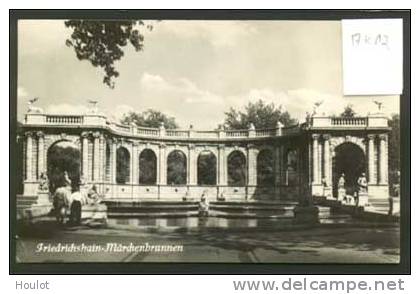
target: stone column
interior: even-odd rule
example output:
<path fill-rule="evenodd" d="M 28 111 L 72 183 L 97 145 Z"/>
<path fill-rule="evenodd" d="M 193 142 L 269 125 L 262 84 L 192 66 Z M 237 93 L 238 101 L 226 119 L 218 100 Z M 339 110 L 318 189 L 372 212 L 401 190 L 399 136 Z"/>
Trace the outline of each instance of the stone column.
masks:
<path fill-rule="evenodd" d="M 44 160 L 44 133 L 40 131 L 38 133 L 37 131 L 38 143 L 38 178 L 40 178 L 41 174 L 46 172 Z"/>
<path fill-rule="evenodd" d="M 93 155 L 93 181 L 98 183 L 99 179 L 100 159 L 99 155 L 100 133 L 98 132 L 94 134 L 94 138 Z"/>
<path fill-rule="evenodd" d="M 225 147 L 224 145 L 219 145 L 218 148 L 218 185 L 222 186 L 226 186 L 227 184 L 227 168 L 226 164 Z"/>
<path fill-rule="evenodd" d="M 98 173 L 99 177 L 99 181 L 103 183 L 105 180 L 105 164 L 106 156 L 105 151 L 106 153 L 105 147 L 106 149 L 105 143 L 106 145 L 105 138 L 101 135 L 99 138 L 99 171 Z"/>
<path fill-rule="evenodd" d="M 112 142 L 110 153 L 110 171 L 111 183 L 115 184 L 116 182 L 116 157 L 117 147 L 115 139 L 113 139 Z"/>
<path fill-rule="evenodd" d="M 368 182 L 371 185 L 373 185 L 377 183 L 377 181 L 375 177 L 375 154 L 374 150 L 375 146 L 374 145 L 375 135 L 368 135 Z"/>
<path fill-rule="evenodd" d="M 30 132 L 28 132 L 24 135 L 26 135 L 26 180 L 29 181 L 33 180 L 33 166 L 32 162 L 33 148 L 33 137 L 32 139 L 33 134 Z"/>
<path fill-rule="evenodd" d="M 197 185 L 197 161 L 196 154 L 195 145 L 191 144 L 188 147 L 188 153 L 189 151 L 188 158 L 189 159 L 188 162 L 188 184 L 191 185 Z"/>
<path fill-rule="evenodd" d="M 379 166 L 380 170 L 379 172 L 380 178 L 380 182 L 378 182 L 382 185 L 387 185 L 388 183 L 388 147 L 387 143 L 388 143 L 386 134 L 383 134 L 379 136 L 380 143 L 379 156 Z"/>
<path fill-rule="evenodd" d="M 313 153 L 312 151 L 313 157 L 313 184 L 320 184 L 319 165 L 319 155 L 318 151 L 319 145 L 318 143 L 319 135 L 315 134 L 312 135 L 313 141 L 313 146 L 312 144 L 313 149 Z"/>
<path fill-rule="evenodd" d="M 139 144 L 136 142 L 134 142 L 133 145 L 133 152 L 132 157 L 133 155 L 132 163 L 133 161 L 132 178 L 132 183 L 135 184 L 139 184 Z"/>
<path fill-rule="evenodd" d="M 90 180 L 88 177 L 88 170 L 89 166 L 88 161 L 88 133 L 84 132 L 81 134 L 82 140 L 82 176 L 83 176 L 85 181 L 89 181 Z"/>
<path fill-rule="evenodd" d="M 165 185 L 167 184 L 166 177 L 166 145 L 162 143 L 159 147 L 159 184 L 161 185 Z"/>
<path fill-rule="evenodd" d="M 248 153 L 247 159 L 248 165 L 248 173 L 247 171 L 248 177 L 248 181 L 247 185 L 250 186 L 256 186 L 257 184 L 257 159 L 258 149 L 256 149 L 254 145 L 250 144 L 249 144 L 247 149 Z"/>
<path fill-rule="evenodd" d="M 327 135 L 323 135 L 324 143 L 324 176 L 328 187 L 331 187 L 332 185 L 332 181 L 331 183 L 332 177 L 332 169 L 331 165 L 330 148 L 330 135 L 326 134 Z"/>

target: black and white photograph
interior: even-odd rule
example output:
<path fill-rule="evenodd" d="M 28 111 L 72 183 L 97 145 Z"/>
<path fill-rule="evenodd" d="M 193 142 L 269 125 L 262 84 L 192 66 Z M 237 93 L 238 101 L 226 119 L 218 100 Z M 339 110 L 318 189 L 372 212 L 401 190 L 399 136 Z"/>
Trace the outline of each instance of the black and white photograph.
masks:
<path fill-rule="evenodd" d="M 401 178 L 410 175 L 402 166 L 401 142 L 407 139 L 400 135 L 401 99 L 409 99 L 403 79 L 403 20 L 395 17 L 388 19 L 380 17 L 375 21 L 353 19 L 228 19 L 114 18 L 23 18 L 16 21 L 16 98 L 16 114 L 12 142 L 17 159 L 10 162 L 15 187 L 12 191 L 13 259 L 15 264 L 59 264 L 112 263 L 171 264 L 183 263 L 230 264 L 272 264 L 397 265 L 401 263 L 401 218 L 410 211 L 404 211 Z"/>

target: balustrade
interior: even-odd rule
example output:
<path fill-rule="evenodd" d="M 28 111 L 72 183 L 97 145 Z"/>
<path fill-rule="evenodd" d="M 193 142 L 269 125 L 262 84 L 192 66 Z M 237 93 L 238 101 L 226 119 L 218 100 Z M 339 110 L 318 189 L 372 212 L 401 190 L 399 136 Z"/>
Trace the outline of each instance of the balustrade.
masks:
<path fill-rule="evenodd" d="M 331 124 L 334 126 L 363 126 L 367 125 L 367 118 L 365 117 L 361 117 L 343 118 L 333 118 L 335 117 L 331 118 Z"/>
<path fill-rule="evenodd" d="M 46 123 L 49 124 L 83 124 L 83 116 L 76 116 L 70 115 L 72 116 L 66 115 L 47 115 L 46 118 Z"/>

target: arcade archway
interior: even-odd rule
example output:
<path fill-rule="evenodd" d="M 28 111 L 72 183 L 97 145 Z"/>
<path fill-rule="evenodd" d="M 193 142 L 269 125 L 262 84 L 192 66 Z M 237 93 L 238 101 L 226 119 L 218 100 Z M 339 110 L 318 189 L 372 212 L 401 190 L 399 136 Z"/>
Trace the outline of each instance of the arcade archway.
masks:
<path fill-rule="evenodd" d="M 119 184 L 126 184 L 130 182 L 130 154 L 128 150 L 124 147 L 120 147 L 117 149 L 116 166 L 117 164 L 116 177 L 116 182 Z"/>
<path fill-rule="evenodd" d="M 274 172 L 274 159 L 273 152 L 270 150 L 267 149 L 260 151 L 257 157 L 257 185 L 259 186 L 263 186 L 267 187 L 274 186 L 274 179 L 275 181 Z"/>
<path fill-rule="evenodd" d="M 152 185 L 156 184 L 157 176 L 157 158 L 153 150 L 149 149 L 145 149 L 140 153 L 139 158 L 139 183 L 141 184 L 148 185 Z"/>
<path fill-rule="evenodd" d="M 167 162 L 167 185 L 185 185 L 187 181 L 187 160 L 186 156 L 182 151 L 178 150 L 174 150 L 168 155 Z"/>
<path fill-rule="evenodd" d="M 72 184 L 72 189 L 76 190 L 79 184 L 80 180 L 81 154 L 78 146 L 70 141 L 59 141 L 50 146 L 47 152 L 47 174 L 49 181 L 49 188 L 52 193 L 59 187 L 65 186 L 65 182 L 64 173 L 66 171 Z"/>
<path fill-rule="evenodd" d="M 247 165 L 246 164 L 246 160 L 245 156 L 242 152 L 238 151 L 233 151 L 233 152 L 229 154 L 227 161 L 228 165 L 228 185 L 231 186 L 237 186 L 237 187 L 246 185 L 247 173 L 246 169 Z"/>
<path fill-rule="evenodd" d="M 198 185 L 216 185 L 217 175 L 217 160 L 215 155 L 210 151 L 202 151 L 199 155 L 197 161 L 197 170 L 198 180 L 197 178 Z"/>
<path fill-rule="evenodd" d="M 337 191 L 338 181 L 341 175 L 344 173 L 346 194 L 352 195 L 356 192 L 357 186 L 357 180 L 361 174 L 366 172 L 366 159 L 365 155 L 363 151 L 360 147 L 355 144 L 351 143 L 344 143 L 339 145 L 335 149 L 335 155 L 332 162 L 333 176 L 333 192 L 335 197 L 337 197 Z"/>

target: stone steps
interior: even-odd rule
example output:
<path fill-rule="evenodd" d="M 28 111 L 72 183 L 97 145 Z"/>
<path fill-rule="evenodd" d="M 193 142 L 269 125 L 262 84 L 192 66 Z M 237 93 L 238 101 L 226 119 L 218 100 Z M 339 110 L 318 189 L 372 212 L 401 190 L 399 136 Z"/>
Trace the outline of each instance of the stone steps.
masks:
<path fill-rule="evenodd" d="M 387 199 L 379 199 L 371 198 L 373 199 L 369 199 L 369 206 L 365 208 L 365 210 L 370 211 L 377 212 L 383 214 L 388 214 L 389 210 L 389 200 Z"/>
<path fill-rule="evenodd" d="M 120 218 L 124 217 L 151 218 L 180 218 L 185 217 L 198 216 L 198 201 L 143 201 L 139 202 L 125 201 L 105 201 L 108 207 L 108 216 Z M 289 201 L 280 201 L 276 202 L 270 201 L 210 201 L 210 216 L 228 218 L 289 218 L 293 217 L 293 210 L 297 202 Z"/>
<path fill-rule="evenodd" d="M 21 211 L 25 209 L 29 208 L 33 205 L 37 203 L 38 197 L 38 196 L 17 195 L 16 202 L 17 207 L 16 205 L 18 211 Z"/>
<path fill-rule="evenodd" d="M 352 220 L 352 216 L 348 214 L 335 212 L 333 208 L 329 207 L 322 206 L 318 206 L 319 210 L 319 217 L 320 223 L 328 224 L 335 223 L 346 223 L 351 221 Z"/>
<path fill-rule="evenodd" d="M 181 202 L 175 201 L 154 201 L 130 202 L 126 201 L 124 202 L 108 202 L 108 217 L 115 218 L 162 219 L 180 219 L 199 216 L 198 211 L 198 201 L 185 201 Z M 294 219 L 294 214 L 293 210 L 298 202 L 290 201 L 267 202 L 247 201 L 212 201 L 210 205 L 209 217 L 225 218 L 230 219 L 265 219 L 269 220 L 284 219 Z M 330 207 L 325 207 L 319 206 L 319 218 L 321 223 L 343 223 L 351 221 L 352 217 L 347 214 L 334 212 Z"/>
<path fill-rule="evenodd" d="M 183 212 L 117 212 L 108 212 L 108 217 L 115 218 L 178 218 L 197 217 L 199 216 L 198 211 L 192 212 L 187 211 Z M 218 211 L 210 211 L 209 216 L 210 217 L 235 218 L 238 219 L 260 219 L 264 218 L 273 219 L 278 219 L 293 218 L 293 211 L 277 214 L 246 213 L 233 213 L 231 212 L 227 213 Z"/>
<path fill-rule="evenodd" d="M 243 205 L 250 206 L 271 206 L 292 205 L 296 205 L 299 203 L 295 201 L 289 201 L 285 200 L 283 201 L 225 201 L 209 202 L 213 205 L 220 205 L 241 206 L 245 206 Z"/>

